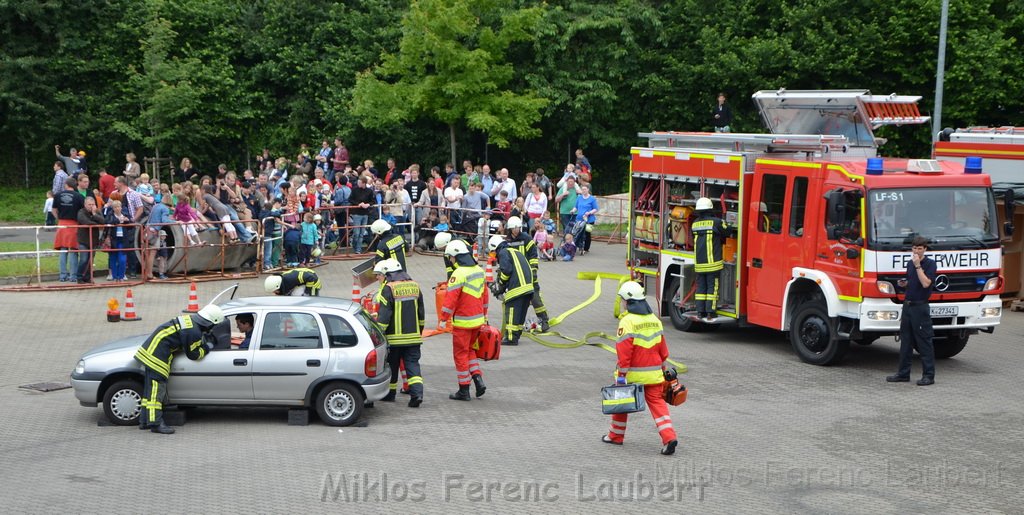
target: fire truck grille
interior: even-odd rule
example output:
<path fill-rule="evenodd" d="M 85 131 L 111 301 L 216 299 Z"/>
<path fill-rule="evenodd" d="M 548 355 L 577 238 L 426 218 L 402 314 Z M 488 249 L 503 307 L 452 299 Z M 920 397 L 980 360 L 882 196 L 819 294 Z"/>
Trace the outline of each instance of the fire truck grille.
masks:
<path fill-rule="evenodd" d="M 939 273 L 933 284 L 933 292 L 938 293 L 978 293 L 982 291 L 986 282 L 990 279 L 997 276 L 997 272 L 987 272 L 983 273 Z M 897 286 L 897 281 L 905 277 L 903 274 L 890 276 L 881 277 L 882 280 L 888 281 L 896 287 L 897 294 L 902 295 L 906 290 Z"/>

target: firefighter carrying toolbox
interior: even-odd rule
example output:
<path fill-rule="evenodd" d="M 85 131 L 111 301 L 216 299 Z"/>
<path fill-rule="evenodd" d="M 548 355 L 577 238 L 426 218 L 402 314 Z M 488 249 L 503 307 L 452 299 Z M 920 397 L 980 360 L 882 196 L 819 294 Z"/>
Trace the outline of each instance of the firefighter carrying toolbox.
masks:
<path fill-rule="evenodd" d="M 624 414 L 640 412 L 646 410 L 646 403 L 644 395 L 644 385 L 636 383 L 621 385 L 612 385 L 606 386 L 601 389 L 602 397 L 602 411 L 604 415 L 619 414 Z"/>

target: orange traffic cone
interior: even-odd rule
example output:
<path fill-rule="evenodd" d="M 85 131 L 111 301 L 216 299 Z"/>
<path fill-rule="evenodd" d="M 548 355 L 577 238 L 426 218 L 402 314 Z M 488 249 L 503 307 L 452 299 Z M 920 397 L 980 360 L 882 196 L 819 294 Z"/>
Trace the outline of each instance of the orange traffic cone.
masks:
<path fill-rule="evenodd" d="M 361 288 L 358 282 L 358 279 L 354 277 L 353 279 L 352 292 L 352 301 L 356 303 L 360 303 L 362 296 L 361 292 Z"/>
<path fill-rule="evenodd" d="M 200 309 L 198 300 L 197 289 L 195 281 L 190 282 L 190 288 L 187 307 L 183 312 L 188 313 L 197 313 Z"/>
<path fill-rule="evenodd" d="M 134 301 L 132 291 L 129 287 L 126 293 L 125 307 L 124 312 L 122 316 L 122 320 L 127 321 L 140 321 L 141 317 L 137 316 L 135 309 Z"/>
<path fill-rule="evenodd" d="M 493 267 L 489 259 L 486 264 L 485 273 L 485 282 L 488 284 L 495 282 L 494 281 Z"/>

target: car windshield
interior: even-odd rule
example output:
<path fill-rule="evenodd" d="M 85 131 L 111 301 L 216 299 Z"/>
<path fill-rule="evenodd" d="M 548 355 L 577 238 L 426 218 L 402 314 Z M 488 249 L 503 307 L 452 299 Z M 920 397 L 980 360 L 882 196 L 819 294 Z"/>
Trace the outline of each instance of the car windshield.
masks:
<path fill-rule="evenodd" d="M 1000 244 L 996 224 L 994 199 L 989 188 L 903 188 L 899 189 L 875 189 L 868 192 L 868 237 L 870 246 L 882 250 L 909 250 L 912 238 L 919 235 L 930 239 L 930 248 L 937 250 L 972 249 L 989 248 Z"/>

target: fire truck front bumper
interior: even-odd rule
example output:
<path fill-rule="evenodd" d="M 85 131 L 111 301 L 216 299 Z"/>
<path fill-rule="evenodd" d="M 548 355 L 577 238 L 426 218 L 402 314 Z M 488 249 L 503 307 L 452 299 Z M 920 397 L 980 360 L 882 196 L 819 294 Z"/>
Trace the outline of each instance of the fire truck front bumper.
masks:
<path fill-rule="evenodd" d="M 1002 309 L 1002 300 L 996 295 L 989 295 L 980 301 L 944 302 L 935 302 L 928 304 L 931 310 L 933 329 L 938 330 L 960 329 L 989 330 L 1000 324 Z M 860 306 L 859 327 L 861 332 L 899 332 L 902 316 L 902 304 L 894 303 L 891 299 L 865 298 Z"/>

